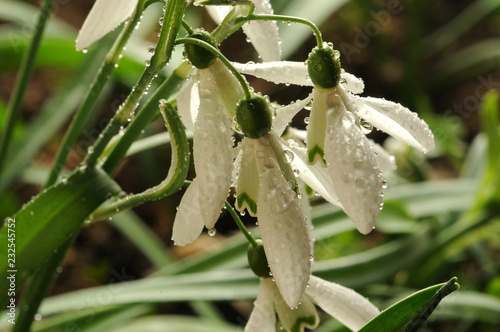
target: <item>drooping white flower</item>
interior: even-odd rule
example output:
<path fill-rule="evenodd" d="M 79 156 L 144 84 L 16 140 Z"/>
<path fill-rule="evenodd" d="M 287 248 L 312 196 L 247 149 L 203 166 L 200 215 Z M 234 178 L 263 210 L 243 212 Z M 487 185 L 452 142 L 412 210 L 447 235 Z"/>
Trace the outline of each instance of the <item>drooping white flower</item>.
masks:
<path fill-rule="evenodd" d="M 85 20 L 81 28 L 77 37 L 76 46 L 76 50 L 82 50 L 88 47 L 114 29 L 128 18 L 131 17 L 138 4 L 139 0 L 97 0 Z"/>
<path fill-rule="evenodd" d="M 353 290 L 332 282 L 328 282 L 315 276 L 311 276 L 308 287 L 302 301 L 297 307 L 292 309 L 285 304 L 272 278 L 260 278 L 260 289 L 251 314 L 244 331 L 249 332 L 276 332 L 276 313 L 284 329 L 289 332 L 294 331 L 304 332 L 304 328 L 312 329 L 318 326 L 319 320 L 315 305 L 316 304 L 329 314 L 351 330 L 357 331 L 373 318 L 379 314 L 379 310 L 365 298 Z"/>
<path fill-rule="evenodd" d="M 278 32 L 278 28 L 276 22 L 268 21 L 251 21 L 243 26 L 243 31 L 264 61 L 276 61 L 280 60 L 281 55 L 280 40 Z M 220 24 L 229 12 L 231 11 L 232 7 L 228 6 L 207 6 L 207 10 L 217 24 Z M 274 14 L 269 0 L 252 0 L 255 6 L 254 14 Z"/>
<path fill-rule="evenodd" d="M 301 207 L 300 196 L 292 169 L 287 160 L 279 138 L 272 132 L 264 133 L 256 138 L 244 137 L 239 146 L 241 157 L 235 158 L 238 149 L 233 148 L 232 131 L 232 115 L 234 111 L 226 110 L 223 100 L 228 99 L 228 104 L 236 108 L 236 100 L 241 99 L 241 93 L 235 92 L 233 97 L 221 95 L 233 89 L 227 88 L 231 81 L 221 79 L 233 75 L 217 60 L 206 69 L 199 69 L 196 77 L 180 91 L 178 102 L 179 112 L 186 126 L 194 130 L 193 149 L 196 177 L 183 196 L 174 222 L 172 238 L 177 245 L 184 245 L 194 241 L 205 227 L 210 228 L 214 227 L 229 192 L 234 166 L 239 172 L 236 188 L 238 194 L 237 206 L 241 211 L 245 208 L 258 217 L 259 226 L 271 270 L 283 297 L 289 306 L 296 306 L 301 300 L 309 279 L 311 268 L 312 248 L 309 223 Z M 189 124 L 193 119 L 195 124 Z"/>
<path fill-rule="evenodd" d="M 382 191 L 384 183 L 381 177 L 382 163 L 384 168 L 391 168 L 393 163 L 384 153 L 379 158 L 379 147 L 366 138 L 363 127 L 374 125 L 397 139 L 410 145 L 423 152 L 431 151 L 434 146 L 434 139 L 426 123 L 402 105 L 382 99 L 355 96 L 362 92 L 364 85 L 361 80 L 341 70 L 339 84 L 330 88 L 323 88 L 314 85 L 309 78 L 307 65 L 303 63 L 283 61 L 258 64 L 234 64 L 240 72 L 256 76 L 278 84 L 281 83 L 313 86 L 311 114 L 307 131 L 307 158 L 310 163 L 325 162 L 336 193 L 343 208 L 361 233 L 369 233 L 373 228 L 382 204 Z"/>
<path fill-rule="evenodd" d="M 173 228 L 173 241 L 179 245 L 185 245 L 195 240 L 199 235 L 204 227 L 210 228 L 214 227 L 228 194 L 231 182 L 234 154 L 232 132 L 232 118 L 235 114 L 236 102 L 243 97 L 243 92 L 237 80 L 219 60 L 215 60 L 207 69 L 198 69 L 197 73 L 186 83 L 178 96 L 178 108 L 184 125 L 194 133 L 193 140 L 193 149 L 196 177 L 182 198 Z"/>

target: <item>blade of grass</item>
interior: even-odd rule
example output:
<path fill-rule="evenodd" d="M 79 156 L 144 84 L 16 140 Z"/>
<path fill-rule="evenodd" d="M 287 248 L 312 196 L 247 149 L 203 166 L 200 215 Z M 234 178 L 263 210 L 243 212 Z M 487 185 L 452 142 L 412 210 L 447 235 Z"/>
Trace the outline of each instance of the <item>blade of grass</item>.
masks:
<path fill-rule="evenodd" d="M 419 311 L 423 309 L 425 314 L 433 311 L 433 306 L 438 304 L 440 300 L 458 288 L 458 284 L 456 284 L 456 278 L 452 278 L 449 282 L 433 286 L 417 292 L 388 308 L 364 326 L 359 332 L 378 332 L 397 331 L 415 317 L 419 318 L 423 317 Z M 407 331 L 412 331 L 411 329 Z"/>
<path fill-rule="evenodd" d="M 130 239 L 153 264 L 158 268 L 166 266 L 173 262 L 174 259 L 171 255 L 169 251 L 158 238 L 155 233 L 150 230 L 131 210 L 114 215 L 110 222 L 111 224 Z"/>
<path fill-rule="evenodd" d="M 18 73 L 14 89 L 8 104 L 6 122 L 0 140 L 0 177 L 3 172 L 3 168 L 6 160 L 6 157 L 10 143 L 12 131 L 19 116 L 22 101 L 24 98 L 27 86 L 34 67 L 34 63 L 46 24 L 53 6 L 55 0 L 44 0 L 41 7 L 35 28 L 34 36 L 31 39 L 31 43 L 27 53 L 24 54 L 22 63 Z"/>
<path fill-rule="evenodd" d="M 86 92 L 94 79 L 96 73 L 104 59 L 106 54 L 111 46 L 115 35 L 111 34 L 99 42 L 95 50 L 85 60 L 81 65 L 76 73 L 66 82 L 61 90 L 47 102 L 43 106 L 35 120 L 26 128 L 26 134 L 16 145 L 8 156 L 8 162 L 6 166 L 0 182 L 0 193 L 4 190 L 16 176 L 20 173 L 33 157 L 42 147 L 64 124 Z"/>
<path fill-rule="evenodd" d="M 44 191 L 25 206 L 11 218 L 15 226 L 15 238 L 16 260 L 13 268 L 7 260 L 7 251 L 1 252 L 0 267 L 0 285 L 8 290 L 8 281 L 9 270 L 16 269 L 16 290 L 60 248 L 62 244 L 71 238 L 92 211 L 111 195 L 120 191 L 119 186 L 100 170 L 88 169 L 79 169 L 66 180 Z M 12 228 L 4 226 L 0 231 L 0 243 L 3 248 L 7 248 L 7 243 L 12 237 L 7 235 Z M 7 301 L 7 291 L 0 296 L 0 302 L 3 306 Z"/>

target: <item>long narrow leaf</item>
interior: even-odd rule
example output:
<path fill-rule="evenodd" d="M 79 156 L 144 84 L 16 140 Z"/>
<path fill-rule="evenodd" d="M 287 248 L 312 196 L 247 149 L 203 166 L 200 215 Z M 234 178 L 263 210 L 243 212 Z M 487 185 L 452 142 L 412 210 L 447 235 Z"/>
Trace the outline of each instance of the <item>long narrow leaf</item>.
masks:
<path fill-rule="evenodd" d="M 15 261 L 7 260 L 7 250 L 1 251 L 0 264 L 0 285 L 5 289 L 9 289 L 7 276 L 15 275 L 16 288 L 18 289 L 30 275 L 34 273 L 63 243 L 77 231 L 85 219 L 95 209 L 107 198 L 120 191 L 120 187 L 102 171 L 95 169 L 79 170 L 67 179 L 48 189 L 27 204 L 16 214 L 6 222 L 0 232 L 0 248 L 7 248 L 8 243 L 15 243 Z M 0 296 L 2 304 L 7 302 L 7 291 Z"/>

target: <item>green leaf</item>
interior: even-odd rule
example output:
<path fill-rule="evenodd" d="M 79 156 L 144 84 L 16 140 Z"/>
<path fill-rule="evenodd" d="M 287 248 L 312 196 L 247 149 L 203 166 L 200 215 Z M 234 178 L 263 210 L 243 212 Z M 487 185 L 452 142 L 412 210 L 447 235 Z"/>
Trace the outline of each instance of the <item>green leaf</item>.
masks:
<path fill-rule="evenodd" d="M 227 301 L 232 300 L 253 299 L 257 296 L 259 285 L 259 279 L 249 270 L 224 270 L 187 274 L 176 276 L 164 276 L 154 277 L 91 288 L 55 296 L 45 300 L 40 307 L 40 314 L 47 315 L 73 310 L 82 310 L 86 308 L 92 308 L 101 303 L 105 305 L 141 303 L 159 303 L 201 300 Z M 105 303 L 101 300 L 105 296 Z"/>
<path fill-rule="evenodd" d="M 242 331 L 235 326 L 227 324 L 214 323 L 208 320 L 185 316 L 165 315 L 161 316 L 140 318 L 131 323 L 116 329 L 111 330 L 111 332 L 134 332 L 138 331 L 159 332 L 190 332 L 194 331 L 213 332 L 235 332 Z"/>
<path fill-rule="evenodd" d="M 10 238 L 8 234 L 15 234 L 15 262 L 7 261 L 7 250 L 1 250 L 0 269 L 0 284 L 3 289 L 9 289 L 7 276 L 16 273 L 16 288 L 19 289 L 29 276 L 35 272 L 60 246 L 76 232 L 87 217 L 94 210 L 105 200 L 120 190 L 119 186 L 102 171 L 95 169 L 82 169 L 77 171 L 65 180 L 47 189 L 27 204 L 16 214 L 11 218 L 7 220 L 0 232 L 0 248 L 6 248 Z M 7 291 L 0 296 L 0 303 L 5 303 L 7 299 Z M 14 269 L 18 272 L 8 272 Z M 10 267 L 9 263 L 15 263 Z M 12 224 L 16 226 L 8 227 Z"/>
<path fill-rule="evenodd" d="M 113 216 L 110 223 L 119 230 L 131 240 L 153 264 L 159 268 L 170 264 L 173 260 L 167 247 L 165 247 L 156 234 L 149 228 L 131 211 L 126 211 Z"/>
<path fill-rule="evenodd" d="M 359 332 L 391 332 L 396 331 L 407 324 L 413 319 L 426 318 L 425 315 L 431 313 L 442 299 L 453 291 L 457 290 L 459 286 L 456 282 L 456 278 L 452 278 L 449 282 L 441 284 L 435 285 L 415 293 L 388 308 L 365 325 Z"/>

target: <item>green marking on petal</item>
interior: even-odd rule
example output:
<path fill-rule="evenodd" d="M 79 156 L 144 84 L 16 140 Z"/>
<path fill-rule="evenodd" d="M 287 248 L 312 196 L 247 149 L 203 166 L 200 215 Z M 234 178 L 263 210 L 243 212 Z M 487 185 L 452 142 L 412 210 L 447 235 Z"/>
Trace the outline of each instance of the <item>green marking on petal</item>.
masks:
<path fill-rule="evenodd" d="M 257 206 L 256 202 L 252 199 L 251 199 L 249 195 L 245 193 L 244 193 L 237 195 L 237 205 L 240 210 L 244 205 L 246 203 L 247 208 L 251 211 L 249 211 L 252 215 L 256 215 L 257 211 Z"/>
<path fill-rule="evenodd" d="M 302 317 L 298 317 L 294 325 L 291 327 L 290 332 L 303 332 L 305 327 L 309 328 L 313 328 L 318 325 L 317 317 L 313 315 L 313 316 Z"/>
<path fill-rule="evenodd" d="M 311 148 L 308 149 L 308 161 L 310 164 L 314 164 L 315 163 L 319 160 L 320 161 L 325 165 L 326 165 L 326 161 L 324 159 L 324 151 L 320 146 L 316 145 Z"/>

